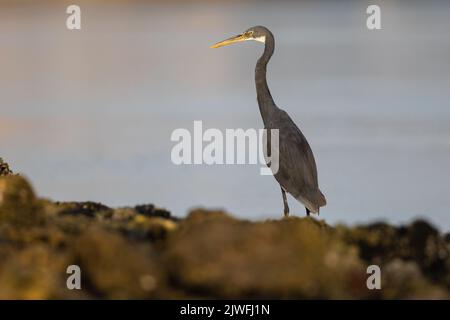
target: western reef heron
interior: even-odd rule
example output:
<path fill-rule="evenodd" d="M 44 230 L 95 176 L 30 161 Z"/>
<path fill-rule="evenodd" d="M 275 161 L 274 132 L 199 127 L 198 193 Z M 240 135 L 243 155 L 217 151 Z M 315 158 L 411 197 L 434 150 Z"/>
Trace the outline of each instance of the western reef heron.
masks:
<path fill-rule="evenodd" d="M 278 148 L 279 156 L 279 164 L 278 170 L 274 175 L 281 187 L 282 196 L 284 205 L 284 215 L 289 216 L 289 209 L 286 196 L 286 192 L 290 193 L 293 197 L 299 201 L 305 206 L 308 217 L 310 213 L 319 213 L 319 208 L 326 205 L 326 200 L 319 188 L 318 181 L 317 169 L 313 153 L 304 135 L 286 112 L 276 106 L 271 95 L 267 84 L 266 75 L 266 71 L 267 65 L 274 52 L 275 43 L 273 35 L 270 30 L 262 26 L 255 26 L 247 30 L 243 33 L 212 45 L 210 48 L 216 48 L 235 43 L 252 40 L 260 42 L 265 44 L 264 52 L 257 62 L 255 70 L 255 78 L 258 104 L 265 128 L 268 131 L 272 129 L 278 129 L 279 139 L 279 144 Z"/>

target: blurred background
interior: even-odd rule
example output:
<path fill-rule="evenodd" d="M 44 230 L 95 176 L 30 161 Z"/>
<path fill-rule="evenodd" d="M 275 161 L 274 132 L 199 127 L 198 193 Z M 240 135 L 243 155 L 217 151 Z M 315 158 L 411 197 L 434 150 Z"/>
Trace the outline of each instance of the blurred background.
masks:
<path fill-rule="evenodd" d="M 280 218 L 283 206 L 279 187 L 273 177 L 259 175 L 260 165 L 196 166 L 177 166 L 171 163 L 170 152 L 175 143 L 170 141 L 172 130 L 179 128 L 193 129 L 193 120 L 202 120 L 205 128 L 259 128 L 263 126 L 256 101 L 254 67 L 263 46 L 250 42 L 215 50 L 208 49 L 209 45 L 255 25 L 266 25 L 276 37 L 275 54 L 269 65 L 268 80 L 275 102 L 289 113 L 307 137 L 314 151 L 319 171 L 319 183 L 329 202 L 319 216 L 330 223 L 342 222 L 349 224 L 379 220 L 399 223 L 423 216 L 445 231 L 450 229 L 450 27 L 450 1 L 113 1 L 0 1 L 0 155 L 17 171 L 29 177 L 40 195 L 56 200 L 99 201 L 111 206 L 122 206 L 153 202 L 182 217 L 192 207 L 201 206 L 226 209 L 238 217 L 251 219 Z M 66 7 L 77 3 L 82 9 L 82 31 L 66 30 Z M 370 31 L 366 28 L 366 9 L 369 4 L 381 5 L 382 30 Z M 291 214 L 304 216 L 304 208 L 290 197 Z"/>

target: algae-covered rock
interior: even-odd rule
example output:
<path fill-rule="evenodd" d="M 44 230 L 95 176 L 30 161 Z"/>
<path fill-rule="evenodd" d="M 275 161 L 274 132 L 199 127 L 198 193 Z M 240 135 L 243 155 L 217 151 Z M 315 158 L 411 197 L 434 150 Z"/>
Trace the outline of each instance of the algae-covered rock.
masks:
<path fill-rule="evenodd" d="M 4 159 L 0 158 L 0 177 L 3 176 L 9 175 L 13 173 L 10 169 L 7 163 L 2 160 Z"/>
<path fill-rule="evenodd" d="M 159 217 L 168 219 L 171 218 L 170 212 L 166 210 L 161 208 L 157 208 L 155 205 L 151 204 L 148 204 L 144 205 L 139 205 L 134 208 L 137 212 L 143 215 L 145 215 L 149 217 Z"/>
<path fill-rule="evenodd" d="M 412 261 L 396 258 L 386 263 L 383 267 L 383 285 L 381 292 L 383 298 L 388 299 L 448 299 L 449 297 L 447 290 L 443 287 L 432 283 L 424 276 L 418 264 Z"/>
<path fill-rule="evenodd" d="M 77 293 L 69 291 L 65 286 L 64 271 L 67 265 L 65 255 L 59 254 L 43 243 L 36 242 L 30 244 L 21 250 L 15 249 L 14 254 L 10 254 L 2 260 L 0 267 L 0 299 L 54 299 L 64 297 L 69 298 L 72 294 L 75 298 Z M 0 252 L 4 252 L 4 248 L 0 248 Z"/>
<path fill-rule="evenodd" d="M 3 173 L 0 177 L 0 299 L 82 299 L 223 298 L 294 298 L 357 299 L 361 298 L 382 299 L 448 299 L 450 295 L 450 236 L 442 234 L 425 220 L 418 220 L 406 226 L 395 226 L 385 223 L 376 223 L 354 227 L 342 226 L 333 227 L 313 218 L 289 218 L 261 221 L 246 221 L 235 218 L 225 212 L 200 209 L 193 210 L 185 219 L 176 218 L 167 211 L 150 204 L 115 209 L 96 202 L 59 202 L 37 198 L 31 186 L 25 178 L 10 174 L 9 168 L 0 162 Z M 81 290 L 69 290 L 66 285 L 68 265 L 79 265 L 81 272 Z M 367 266 L 377 264 L 381 271 L 381 290 L 370 290 L 367 286 Z"/>
<path fill-rule="evenodd" d="M 36 198 L 33 189 L 27 180 L 23 177 L 15 175 L 9 175 L 7 176 L 0 177 L 0 223 L 12 223 L 19 226 L 28 226 L 41 222 L 43 217 L 41 211 L 40 203 Z"/>
<path fill-rule="evenodd" d="M 201 296 L 224 298 L 339 298 L 362 297 L 369 294 L 365 286 L 365 270 L 354 248 L 345 245 L 328 231 L 328 227 L 310 218 L 293 218 L 255 223 L 240 221 L 220 212 L 195 211 L 181 223 L 177 231 L 169 236 L 166 252 L 166 266 L 171 277 L 181 288 Z"/>
<path fill-rule="evenodd" d="M 74 215 L 84 215 L 90 217 L 94 217 L 101 213 L 111 213 L 111 209 L 103 204 L 94 202 L 56 202 L 57 207 L 58 205 L 59 214 Z"/>
<path fill-rule="evenodd" d="M 163 239 L 171 232 L 173 232 L 177 228 L 177 224 L 173 221 L 168 219 L 158 218 L 160 217 L 149 218 L 140 214 L 136 214 L 133 218 L 123 229 L 129 236 L 140 239 L 147 239 L 153 241 Z"/>
<path fill-rule="evenodd" d="M 118 234 L 105 231 L 97 227 L 91 227 L 85 231 L 81 237 L 74 242 L 70 249 L 72 253 L 71 258 L 74 264 L 78 264 L 83 272 L 83 283 L 89 288 L 94 291 L 97 297 L 104 298 L 124 299 L 139 298 L 150 298 L 155 296 L 161 286 L 162 278 L 153 258 L 152 246 L 129 242 Z"/>
<path fill-rule="evenodd" d="M 359 253 L 362 259 L 370 263 L 381 265 L 385 265 L 394 260 L 410 261 L 417 265 L 419 272 L 431 283 L 442 285 L 446 287 L 450 291 L 450 246 L 444 237 L 439 233 L 437 229 L 424 220 L 417 220 L 407 226 L 396 227 L 383 223 L 375 223 L 370 225 L 351 228 L 343 227 L 338 228 L 339 235 L 348 243 L 355 245 L 359 248 Z"/>

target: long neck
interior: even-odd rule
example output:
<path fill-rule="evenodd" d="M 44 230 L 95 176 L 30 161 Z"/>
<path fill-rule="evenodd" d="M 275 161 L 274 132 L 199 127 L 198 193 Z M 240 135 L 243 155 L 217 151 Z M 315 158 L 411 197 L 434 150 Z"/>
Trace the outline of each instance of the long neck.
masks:
<path fill-rule="evenodd" d="M 267 83 L 266 76 L 266 71 L 267 65 L 270 59 L 273 54 L 275 45 L 273 35 L 267 35 L 265 43 L 265 49 L 263 54 L 258 60 L 255 71 L 255 80 L 256 84 L 257 98 L 260 110 L 261 115 L 266 126 L 266 119 L 269 119 L 271 113 L 277 108 L 270 93 Z"/>

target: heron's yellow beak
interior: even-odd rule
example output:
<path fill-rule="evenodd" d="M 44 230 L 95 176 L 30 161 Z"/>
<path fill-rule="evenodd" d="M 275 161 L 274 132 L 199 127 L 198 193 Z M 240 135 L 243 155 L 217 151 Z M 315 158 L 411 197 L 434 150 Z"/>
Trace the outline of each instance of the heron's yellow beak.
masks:
<path fill-rule="evenodd" d="M 235 36 L 225 40 L 217 43 L 209 47 L 212 48 L 217 48 L 235 43 L 245 41 L 249 38 L 249 36 L 244 34 L 240 34 L 242 35 Z"/>

